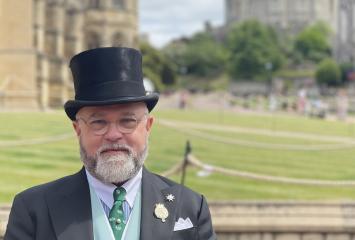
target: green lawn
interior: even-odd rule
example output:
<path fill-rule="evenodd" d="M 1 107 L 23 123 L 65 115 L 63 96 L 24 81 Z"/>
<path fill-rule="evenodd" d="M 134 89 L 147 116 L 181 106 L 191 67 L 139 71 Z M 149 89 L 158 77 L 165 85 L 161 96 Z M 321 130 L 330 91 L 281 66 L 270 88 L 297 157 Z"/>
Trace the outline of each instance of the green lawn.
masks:
<path fill-rule="evenodd" d="M 147 163 L 148 168 L 158 173 L 167 170 L 183 158 L 186 141 L 190 139 L 193 154 L 207 164 L 211 164 L 227 168 L 251 172 L 266 175 L 298 178 L 328 180 L 355 180 L 355 146 L 337 150 L 327 149 L 311 151 L 307 150 L 291 150 L 286 146 L 295 146 L 304 147 L 345 144 L 340 140 L 352 141 L 355 136 L 354 126 L 346 123 L 326 121 L 293 116 L 279 115 L 262 116 L 256 115 L 221 112 L 183 111 L 173 110 L 160 110 L 153 112 L 157 119 L 177 121 L 182 124 L 188 124 L 195 123 L 198 127 L 192 128 L 177 124 L 174 128 L 165 125 L 158 121 L 154 126 L 150 141 L 150 153 Z M 77 142 L 71 127 L 71 123 L 62 112 L 52 113 L 0 113 L 0 202 L 11 202 L 14 194 L 31 186 L 49 181 L 65 175 L 73 173 L 80 169 L 81 165 L 79 158 Z M 186 185 L 206 195 L 209 200 L 217 199 L 221 200 L 244 199 L 278 199 L 327 200 L 355 199 L 355 190 L 351 187 L 330 187 L 308 186 L 274 183 L 245 179 L 214 173 L 206 177 L 198 177 L 198 169 L 189 168 L 186 177 Z M 40 139 L 69 133 L 73 136 L 63 140 L 46 143 L 33 144 L 35 139 Z M 214 137 L 224 141 L 213 140 L 199 136 L 195 131 Z M 250 132 L 229 131 L 228 128 L 254 129 Z M 8 146 L 9 142 L 28 141 L 23 145 Z M 170 178 L 180 182 L 180 174 Z M 272 148 L 258 147 L 261 143 Z M 236 142 L 238 140 L 249 144 L 245 145 Z M 225 129 L 213 129 L 214 125 Z M 272 134 L 263 134 L 266 130 Z M 286 136 L 278 134 L 286 132 Z"/>

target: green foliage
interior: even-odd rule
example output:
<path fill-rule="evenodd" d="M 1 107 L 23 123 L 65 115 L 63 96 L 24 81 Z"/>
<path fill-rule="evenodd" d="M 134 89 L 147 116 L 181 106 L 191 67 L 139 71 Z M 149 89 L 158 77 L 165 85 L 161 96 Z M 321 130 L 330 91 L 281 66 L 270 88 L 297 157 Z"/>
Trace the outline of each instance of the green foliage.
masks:
<path fill-rule="evenodd" d="M 314 77 L 315 71 L 313 70 L 303 70 L 305 69 L 298 70 L 286 69 L 282 69 L 274 74 L 275 77 L 278 77 L 286 79 L 297 79 L 306 78 L 310 78 Z"/>
<path fill-rule="evenodd" d="M 318 62 L 325 58 L 329 57 L 331 54 L 331 46 L 329 41 L 330 33 L 331 32 L 328 26 L 321 22 L 315 24 L 306 28 L 301 32 L 298 35 L 295 40 L 294 46 L 295 52 L 296 57 L 300 55 L 305 59 L 313 61 Z"/>
<path fill-rule="evenodd" d="M 214 77 L 218 75 L 225 70 L 225 66 L 227 59 L 227 53 L 223 47 L 213 39 L 211 35 L 207 33 L 198 33 L 194 35 L 194 36 L 179 44 L 172 44 L 165 49 L 170 57 L 172 59 L 176 62 L 180 70 L 181 74 L 194 76 L 201 77 Z"/>
<path fill-rule="evenodd" d="M 218 91 L 222 90 L 224 91 L 229 88 L 230 83 L 229 78 L 226 74 L 222 74 L 218 76 L 213 78 L 207 77 L 201 77 L 190 75 L 186 75 L 180 76 L 179 81 L 180 86 L 193 92 L 203 92 Z"/>
<path fill-rule="evenodd" d="M 190 41 L 187 46 L 186 51 L 184 54 L 186 73 L 189 74 L 203 77 L 212 76 L 216 76 L 221 73 L 224 69 L 226 62 L 227 58 L 227 54 L 220 44 L 219 44 L 208 34 L 201 33 L 194 36 Z"/>
<path fill-rule="evenodd" d="M 174 64 L 170 62 L 168 58 L 164 56 L 164 54 L 159 51 L 151 46 L 147 43 L 141 43 L 140 47 L 143 57 L 143 72 L 144 76 L 151 80 L 155 86 L 157 91 L 161 91 L 165 89 L 165 87 L 175 84 L 176 80 L 176 70 Z"/>
<path fill-rule="evenodd" d="M 176 67 L 174 64 L 169 61 L 167 61 L 164 63 L 163 64 L 161 72 L 161 79 L 163 84 L 167 86 L 171 86 L 175 84 L 176 82 L 176 76 L 177 72 Z"/>
<path fill-rule="evenodd" d="M 350 77 L 349 74 L 350 73 L 354 72 L 355 68 L 353 63 L 352 63 L 346 62 L 348 63 L 342 63 L 340 64 L 341 74 L 341 79 L 342 83 L 346 83 L 350 80 L 349 77 Z"/>
<path fill-rule="evenodd" d="M 325 59 L 318 65 L 315 76 L 318 83 L 322 85 L 335 86 L 340 84 L 341 82 L 341 72 L 340 68 L 337 64 L 333 59 L 327 58 L 329 59 Z"/>
<path fill-rule="evenodd" d="M 255 20 L 250 20 L 236 25 L 232 27 L 228 34 L 227 46 L 230 52 L 229 65 L 229 71 L 231 76 L 235 79 L 254 79 L 261 78 L 265 80 L 268 78 L 269 71 L 276 71 L 282 66 L 283 60 L 283 55 L 278 43 L 278 39 L 276 34 L 273 29 Z"/>

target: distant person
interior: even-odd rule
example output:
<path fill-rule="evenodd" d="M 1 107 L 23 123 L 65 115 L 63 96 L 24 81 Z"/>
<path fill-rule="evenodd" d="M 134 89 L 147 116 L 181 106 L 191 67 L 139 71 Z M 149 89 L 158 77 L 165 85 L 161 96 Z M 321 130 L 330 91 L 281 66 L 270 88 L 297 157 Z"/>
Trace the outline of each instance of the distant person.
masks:
<path fill-rule="evenodd" d="M 297 106 L 297 112 L 300 114 L 305 114 L 307 110 L 307 93 L 306 89 L 303 88 L 298 91 Z"/>
<path fill-rule="evenodd" d="M 349 102 L 346 90 L 345 89 L 341 89 L 338 91 L 337 98 L 337 116 L 339 120 L 344 121 L 346 120 L 348 112 Z"/>
<path fill-rule="evenodd" d="M 188 95 L 189 94 L 185 91 L 181 91 L 179 97 L 179 109 L 185 109 L 186 107 Z"/>
<path fill-rule="evenodd" d="M 148 153 L 148 139 L 154 119 L 149 113 L 157 103 L 159 96 L 155 93 L 147 94 L 143 86 L 141 53 L 134 49 L 113 47 L 92 49 L 78 54 L 71 59 L 70 65 L 74 80 L 75 100 L 70 100 L 65 103 L 65 112 L 71 120 L 80 145 L 80 155 L 84 166 L 79 172 L 52 182 L 31 188 L 20 193 L 14 199 L 4 240 L 137 240 L 165 240 L 170 239 L 183 240 L 212 240 L 217 239 L 212 227 L 210 213 L 205 198 L 187 188 L 160 176 L 153 174 L 143 166 Z"/>
<path fill-rule="evenodd" d="M 269 96 L 269 111 L 273 112 L 277 110 L 278 106 L 278 101 L 276 95 L 273 93 L 272 92 Z"/>

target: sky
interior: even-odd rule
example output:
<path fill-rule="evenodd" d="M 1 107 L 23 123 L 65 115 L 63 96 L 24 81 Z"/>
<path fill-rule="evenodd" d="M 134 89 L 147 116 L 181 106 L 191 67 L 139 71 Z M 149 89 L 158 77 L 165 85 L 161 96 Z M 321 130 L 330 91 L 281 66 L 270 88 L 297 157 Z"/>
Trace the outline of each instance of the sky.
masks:
<path fill-rule="evenodd" d="M 148 34 L 150 43 L 159 49 L 173 39 L 190 36 L 197 31 L 203 30 L 205 21 L 209 21 L 214 26 L 221 26 L 224 22 L 224 0 L 179 0 L 175 1 L 167 0 L 139 0 L 139 32 L 142 33 Z"/>

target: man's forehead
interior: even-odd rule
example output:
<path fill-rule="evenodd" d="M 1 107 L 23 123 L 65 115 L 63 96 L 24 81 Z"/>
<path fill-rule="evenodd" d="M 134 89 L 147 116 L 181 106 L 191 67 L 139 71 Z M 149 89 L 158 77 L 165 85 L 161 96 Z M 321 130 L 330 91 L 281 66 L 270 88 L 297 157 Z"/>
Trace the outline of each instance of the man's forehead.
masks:
<path fill-rule="evenodd" d="M 86 106 L 82 108 L 78 111 L 78 114 L 84 114 L 88 116 L 98 116 L 105 115 L 111 113 L 129 114 L 140 113 L 141 111 L 145 111 L 147 108 L 145 103 L 143 102 L 138 102 L 136 103 L 132 103 L 116 104 L 112 105 L 96 106 Z"/>

